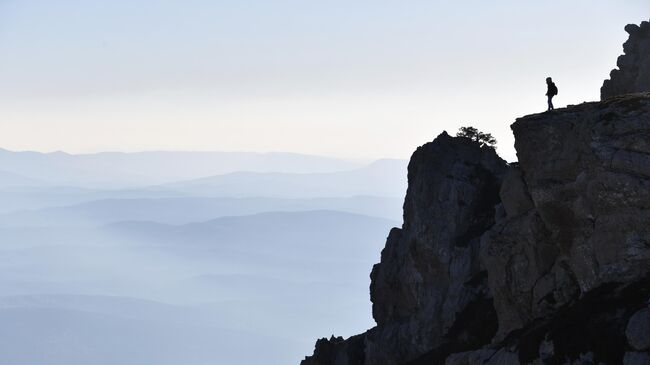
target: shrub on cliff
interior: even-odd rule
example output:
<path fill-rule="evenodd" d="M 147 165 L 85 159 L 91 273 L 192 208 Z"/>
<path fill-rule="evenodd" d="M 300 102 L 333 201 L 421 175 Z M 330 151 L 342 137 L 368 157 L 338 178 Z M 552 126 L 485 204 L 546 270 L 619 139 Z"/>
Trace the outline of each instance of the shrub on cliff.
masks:
<path fill-rule="evenodd" d="M 470 126 L 460 128 L 456 135 L 458 137 L 462 137 L 469 138 L 479 143 L 483 146 L 495 147 L 497 142 L 495 138 L 489 133 L 485 133 L 480 131 L 474 127 Z"/>

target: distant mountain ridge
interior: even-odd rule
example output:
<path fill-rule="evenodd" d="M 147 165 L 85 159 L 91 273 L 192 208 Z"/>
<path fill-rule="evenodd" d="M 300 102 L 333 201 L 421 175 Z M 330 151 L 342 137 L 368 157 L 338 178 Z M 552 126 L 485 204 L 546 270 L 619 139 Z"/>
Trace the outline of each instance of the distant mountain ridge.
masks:
<path fill-rule="evenodd" d="M 342 171 L 364 166 L 368 161 L 359 161 L 321 156 L 279 152 L 265 153 L 243 152 L 204 152 L 162 151 L 126 153 L 118 152 L 106 152 L 91 154 L 70 154 L 63 152 L 42 153 L 38 152 L 16 152 L 0 149 L 0 170 L 57 185 L 81 184 L 91 187 L 122 187 L 126 186 L 158 184 L 174 181 L 192 179 L 207 176 L 242 171 L 301 173 L 312 173 Z"/>
<path fill-rule="evenodd" d="M 145 221 L 126 221 L 109 224 L 103 227 L 104 232 L 135 240 L 133 242 L 161 245 L 173 244 L 229 247 L 258 254 L 275 252 L 279 255 L 293 255 L 298 254 L 319 257 L 315 252 L 331 253 L 332 242 L 340 242 L 344 236 L 346 241 L 355 242 L 351 237 L 358 236 L 359 242 L 366 241 L 366 233 L 375 228 L 396 226 L 398 222 L 387 219 L 345 212 L 326 210 L 312 210 L 308 211 L 266 212 L 245 216 L 230 216 L 180 225 L 171 225 Z M 277 244 L 271 246 L 265 246 L 264 242 L 272 236 Z M 350 247 L 351 252 L 361 252 L 368 247 Z M 327 236 L 324 232 L 331 232 Z"/>
<path fill-rule="evenodd" d="M 161 187 L 193 194 L 213 196 L 234 196 L 239 197 L 258 196 L 299 198 L 310 197 L 335 197 L 361 195 L 369 195 L 393 197 L 402 197 L 406 189 L 406 180 L 404 176 L 407 164 L 405 160 L 382 159 L 362 167 L 350 170 L 325 173 L 286 173 L 272 172 L 268 173 L 252 172 L 238 172 L 161 185 Z"/>
<path fill-rule="evenodd" d="M 335 210 L 387 218 L 397 221 L 401 219 L 401 199 L 397 198 L 368 196 L 354 196 L 341 198 L 325 198 L 291 199 L 256 197 L 248 198 L 220 198 L 196 197 L 109 199 L 95 200 L 78 204 L 19 211 L 10 213 L 0 214 L 0 225 L 43 226 L 97 226 L 127 220 L 152 221 L 170 224 L 182 224 L 207 220 L 230 215 L 248 215 L 271 211 L 299 211 L 323 209 Z"/>

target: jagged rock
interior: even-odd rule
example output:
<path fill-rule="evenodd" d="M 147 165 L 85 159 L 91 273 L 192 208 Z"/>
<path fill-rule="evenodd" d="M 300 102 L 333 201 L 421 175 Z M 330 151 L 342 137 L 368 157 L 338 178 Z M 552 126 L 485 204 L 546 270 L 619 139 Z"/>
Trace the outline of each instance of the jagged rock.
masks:
<path fill-rule="evenodd" d="M 618 69 L 611 70 L 610 79 L 605 81 L 601 89 L 601 101 L 615 96 L 632 93 L 645 92 L 650 91 L 650 23 L 646 22 L 642 22 L 640 26 L 634 24 L 630 24 L 625 27 L 625 31 L 629 34 L 629 39 L 623 46 L 625 54 L 619 57 L 617 61 Z"/>
<path fill-rule="evenodd" d="M 540 315 L 544 314 L 545 304 L 541 299 L 548 295 L 557 282 L 564 280 L 568 281 L 563 289 L 568 288 L 571 280 L 565 276 L 546 276 L 557 257 L 558 252 L 554 245 L 547 238 L 549 233 L 537 211 L 532 211 L 525 215 L 513 218 L 499 223 L 483 237 L 482 260 L 488 271 L 489 285 L 495 298 L 494 303 L 499 318 L 499 340 L 515 329 L 520 328 L 533 319 L 535 314 Z M 578 291 L 574 289 L 568 296 L 573 297 Z"/>
<path fill-rule="evenodd" d="M 494 206 L 499 202 L 498 191 L 506 166 L 492 148 L 484 147 L 466 138 L 454 138 L 443 133 L 436 140 L 417 149 L 409 164 L 408 179 L 409 183 L 404 205 L 404 224 L 402 230 L 394 229 L 389 236 L 379 264 L 374 267 L 371 276 L 371 300 L 373 304 L 373 315 L 378 325 L 377 330 L 368 334 L 366 361 L 372 364 L 391 364 L 416 358 L 442 342 L 447 331 L 466 306 L 483 295 L 484 289 L 467 284 L 482 271 L 478 262 L 479 240 L 482 233 L 494 223 Z"/>
<path fill-rule="evenodd" d="M 518 216 L 528 211 L 533 208 L 533 202 L 527 191 L 527 189 L 520 170 L 518 166 L 513 164 L 506 172 L 499 194 L 504 208 L 507 215 L 510 218 Z"/>
<path fill-rule="evenodd" d="M 410 161 L 408 171 L 409 184 L 404 205 L 404 223 L 401 229 L 395 228 L 390 232 L 379 263 L 373 269 L 371 275 L 371 300 L 373 304 L 373 314 L 378 326 L 364 334 L 365 364 L 392 365 L 418 359 L 435 348 L 447 344 L 444 354 L 454 349 L 463 350 L 463 346 L 480 347 L 488 342 L 496 329 L 496 317 L 478 259 L 480 236 L 494 224 L 495 207 L 499 202 L 498 191 L 507 166 L 491 147 L 483 147 L 467 138 L 451 137 L 443 132 L 436 140 L 417 149 Z M 325 351 L 332 345 L 321 340 L 318 345 Z M 334 364 L 334 362 L 310 362 L 304 364 Z M 360 364 L 364 362 L 339 362 L 343 364 Z M 444 337 L 452 331 L 454 339 Z M 463 326 L 453 326 L 455 322 L 463 323 Z"/>
<path fill-rule="evenodd" d="M 313 355 L 305 358 L 300 365 L 335 365 L 358 364 L 363 364 L 364 358 L 363 346 L 364 335 L 357 335 L 345 340 L 341 337 L 335 337 L 333 336 L 329 339 L 325 338 L 319 339 L 316 343 L 315 350 Z"/>
<path fill-rule="evenodd" d="M 625 334 L 628 342 L 635 350 L 642 351 L 650 349 L 650 308 L 644 308 L 633 315 L 628 322 Z"/>

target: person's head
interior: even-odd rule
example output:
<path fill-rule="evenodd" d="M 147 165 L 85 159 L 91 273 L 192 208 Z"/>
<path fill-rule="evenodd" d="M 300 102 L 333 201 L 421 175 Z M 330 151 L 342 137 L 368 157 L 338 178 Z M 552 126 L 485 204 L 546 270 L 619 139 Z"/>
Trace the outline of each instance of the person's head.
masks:
<path fill-rule="evenodd" d="M 547 77 L 546 79 L 546 83 L 549 84 L 552 82 L 552 78 L 551 77 Z"/>

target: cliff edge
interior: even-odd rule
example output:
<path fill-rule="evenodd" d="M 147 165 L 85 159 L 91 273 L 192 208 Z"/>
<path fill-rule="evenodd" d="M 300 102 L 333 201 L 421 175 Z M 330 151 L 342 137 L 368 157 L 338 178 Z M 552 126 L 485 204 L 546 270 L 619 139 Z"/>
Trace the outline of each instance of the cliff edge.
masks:
<path fill-rule="evenodd" d="M 376 327 L 348 339 L 334 337 L 317 341 L 314 354 L 306 358 L 301 365 L 538 364 L 650 364 L 650 150 L 650 93 L 617 92 L 600 102 L 592 102 L 519 118 L 512 126 L 519 163 L 507 164 L 493 150 L 466 139 L 444 133 L 415 151 L 408 166 L 408 188 L 404 204 L 404 225 L 390 231 L 380 262 L 372 268 L 370 293 Z M 650 84 L 639 84 L 636 77 L 632 87 L 623 90 L 650 89 Z"/>

